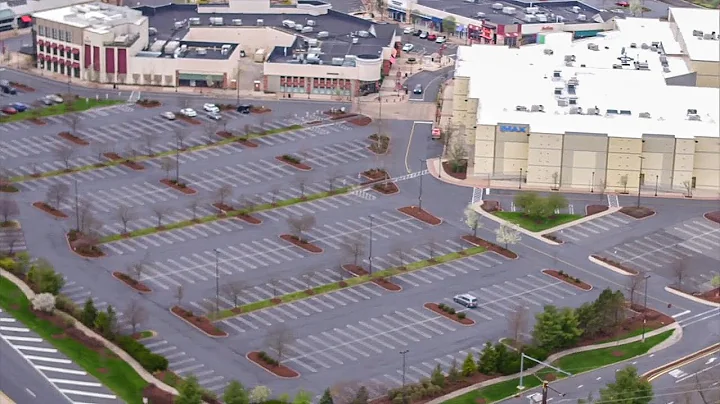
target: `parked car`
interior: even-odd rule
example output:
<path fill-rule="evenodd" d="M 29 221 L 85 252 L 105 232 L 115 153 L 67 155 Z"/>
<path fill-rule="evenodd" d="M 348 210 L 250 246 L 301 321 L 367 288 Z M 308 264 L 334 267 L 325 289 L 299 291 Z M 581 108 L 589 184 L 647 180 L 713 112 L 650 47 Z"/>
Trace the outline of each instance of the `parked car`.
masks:
<path fill-rule="evenodd" d="M 439 44 L 442 44 L 446 42 L 447 40 L 447 38 L 443 36 L 441 36 L 437 38 L 435 42 Z"/>
<path fill-rule="evenodd" d="M 421 94 L 423 93 L 423 89 L 421 84 L 417 84 L 414 89 L 413 92 L 415 94 Z"/>
<path fill-rule="evenodd" d="M 38 100 L 38 101 L 43 104 L 47 106 L 53 105 L 52 99 L 51 101 L 48 97 L 43 97 Z"/>
<path fill-rule="evenodd" d="M 454 296 L 453 301 L 468 308 L 476 308 L 478 303 L 478 299 L 473 296 L 468 294 L 460 294 L 462 295 L 458 295 Z"/>
<path fill-rule="evenodd" d="M 217 113 L 221 110 L 214 104 L 210 103 L 206 103 L 203 105 L 203 109 L 207 112 L 212 112 Z"/>
<path fill-rule="evenodd" d="M 14 108 L 11 106 L 4 106 L 1 110 L 4 114 L 9 115 L 13 115 L 17 113 L 18 111 Z"/>
<path fill-rule="evenodd" d="M 237 112 L 244 114 L 248 114 L 251 112 L 252 106 L 253 105 L 247 104 L 242 104 L 237 107 Z"/>
<path fill-rule="evenodd" d="M 421 31 L 421 34 L 420 32 L 419 37 L 420 39 L 424 39 L 428 38 L 428 32 Z"/>
<path fill-rule="evenodd" d="M 618 6 L 623 7 L 629 7 L 629 2 L 625 1 L 621 1 L 614 3 Z"/>
<path fill-rule="evenodd" d="M 172 112 L 168 111 L 160 113 L 160 116 L 168 120 L 174 120 L 176 119 L 176 115 Z"/>
<path fill-rule="evenodd" d="M 60 96 L 56 94 L 51 94 L 47 96 L 48 99 L 54 103 L 59 104 L 64 102 L 64 99 Z"/>
<path fill-rule="evenodd" d="M 419 36 L 424 32 L 421 30 L 416 30 L 413 34 L 413 36 Z"/>
<path fill-rule="evenodd" d="M 19 112 L 23 112 L 25 111 L 29 108 L 26 104 L 18 102 L 16 102 L 10 105 L 14 108 Z"/>
<path fill-rule="evenodd" d="M 0 90 L 1 89 L 3 93 L 8 94 L 14 95 L 17 94 L 17 90 L 13 87 L 9 86 L 0 86 Z"/>
<path fill-rule="evenodd" d="M 435 41 L 437 39 L 437 35 L 435 34 L 430 34 L 427 36 L 427 40 L 431 41 Z"/>
<path fill-rule="evenodd" d="M 412 27 L 406 27 L 403 31 L 404 34 L 413 34 L 415 31 L 416 30 Z"/>
<path fill-rule="evenodd" d="M 207 112 L 206 114 L 208 118 L 212 119 L 217 121 L 222 119 L 222 115 L 220 113 L 216 112 Z"/>
<path fill-rule="evenodd" d="M 185 116 L 188 117 L 195 117 L 197 116 L 197 112 L 194 109 L 190 108 L 183 108 L 185 109 L 181 109 L 180 113 Z"/>
<path fill-rule="evenodd" d="M 407 52 L 409 52 L 413 50 L 414 49 L 414 45 L 410 43 L 407 43 L 402 47 L 402 51 Z"/>

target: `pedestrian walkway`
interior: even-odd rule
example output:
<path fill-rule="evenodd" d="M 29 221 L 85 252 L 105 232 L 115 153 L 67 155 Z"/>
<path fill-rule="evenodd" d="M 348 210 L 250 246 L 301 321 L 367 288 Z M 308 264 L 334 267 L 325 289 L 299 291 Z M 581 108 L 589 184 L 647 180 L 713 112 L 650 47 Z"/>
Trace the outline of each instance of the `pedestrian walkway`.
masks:
<path fill-rule="evenodd" d="M 0 309 L 0 337 L 13 347 L 36 369 L 65 396 L 73 403 L 115 404 L 123 402 L 96 379 L 69 359 L 50 344 L 5 312 Z"/>

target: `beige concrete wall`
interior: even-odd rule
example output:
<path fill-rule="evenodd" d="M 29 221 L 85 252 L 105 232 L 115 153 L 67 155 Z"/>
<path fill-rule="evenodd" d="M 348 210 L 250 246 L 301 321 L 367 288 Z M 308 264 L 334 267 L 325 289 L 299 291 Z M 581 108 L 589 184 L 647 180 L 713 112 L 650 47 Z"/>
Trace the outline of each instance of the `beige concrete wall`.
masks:
<path fill-rule="evenodd" d="M 223 40 L 229 43 L 237 43 L 240 49 L 245 51 L 249 55 L 253 55 L 257 49 L 265 49 L 268 53 L 276 46 L 291 46 L 295 39 L 294 35 L 270 28 L 266 27 L 234 27 L 195 27 L 191 28 L 183 40 L 187 41 L 208 42 L 218 43 Z"/>
<path fill-rule="evenodd" d="M 552 188 L 556 187 L 561 181 L 560 177 L 562 161 L 563 136 L 559 134 L 552 134 L 532 133 L 529 139 L 528 147 L 527 176 L 527 183 L 530 185 L 535 185 Z"/>
<path fill-rule="evenodd" d="M 720 142 L 718 138 L 706 138 L 700 137 L 696 139 L 695 147 L 693 176 L 696 176 L 696 188 L 707 189 L 713 189 L 720 190 Z"/>
<path fill-rule="evenodd" d="M 720 88 L 720 62 L 690 61 L 691 68 L 697 73 L 697 87 L 705 87 Z"/>
<path fill-rule="evenodd" d="M 661 135 L 643 135 L 642 154 L 644 158 L 643 165 L 644 185 L 654 184 L 656 177 L 659 184 L 670 184 L 672 180 L 672 175 L 674 162 L 675 146 L 675 138 Z"/>
<path fill-rule="evenodd" d="M 376 63 L 367 63 L 359 64 L 355 67 L 341 66 L 300 64 L 278 63 L 264 63 L 264 74 L 267 76 L 288 76 L 318 78 L 322 78 L 345 79 L 367 81 L 376 81 L 380 79 L 381 73 L 382 61 L 378 58 Z"/>
<path fill-rule="evenodd" d="M 474 163 L 474 169 L 473 174 L 481 176 L 491 174 L 493 171 L 495 156 L 494 151 L 496 127 L 493 125 L 477 125 L 475 132 Z"/>
<path fill-rule="evenodd" d="M 527 172 L 528 158 L 528 147 L 529 137 L 526 133 L 504 132 L 499 131 L 500 124 L 496 127 L 495 146 L 494 150 L 495 158 L 493 172 L 495 176 L 504 176 L 519 175 L 521 168 L 524 173 Z"/>
<path fill-rule="evenodd" d="M 673 187 L 682 188 L 684 183 L 688 181 L 692 181 L 694 165 L 695 149 L 695 139 L 676 139 L 675 154 L 673 168 Z"/>
<path fill-rule="evenodd" d="M 606 179 L 606 189 L 610 191 L 616 191 L 621 192 L 627 190 L 637 189 L 639 181 L 639 174 L 642 151 L 642 139 L 626 138 L 620 138 L 610 137 L 608 144 L 608 153 Z"/>
<path fill-rule="evenodd" d="M 608 155 L 608 137 L 604 134 L 578 133 L 565 133 L 563 140 L 562 161 L 560 175 L 561 186 L 565 187 L 584 188 L 590 189 L 598 187 L 606 181 L 606 170 Z"/>

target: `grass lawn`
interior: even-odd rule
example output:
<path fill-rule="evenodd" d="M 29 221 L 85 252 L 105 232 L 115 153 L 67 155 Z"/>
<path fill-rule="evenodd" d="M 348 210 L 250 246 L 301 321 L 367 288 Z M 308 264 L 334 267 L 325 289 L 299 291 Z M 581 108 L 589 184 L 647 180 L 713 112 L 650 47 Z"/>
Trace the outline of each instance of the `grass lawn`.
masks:
<path fill-rule="evenodd" d="M 531 232 L 540 232 L 562 224 L 568 223 L 583 217 L 582 215 L 568 214 L 562 214 L 554 215 L 546 220 L 539 222 L 533 219 L 526 217 L 523 212 L 512 212 L 502 211 L 493 213 L 500 218 L 515 224 Z"/>
<path fill-rule="evenodd" d="M 671 336 L 674 330 L 670 330 L 652 337 L 646 338 L 645 342 L 635 342 L 623 345 L 576 353 L 566 356 L 555 361 L 552 365 L 570 373 L 575 374 L 590 371 L 597 368 L 626 360 L 646 353 L 654 346 L 659 344 Z M 509 380 L 478 389 L 444 402 L 446 404 L 476 404 L 477 399 L 482 398 L 490 403 L 510 397 L 518 393 L 519 378 Z M 535 373 L 538 377 L 531 375 L 526 375 L 523 380 L 525 390 L 542 385 L 539 378 L 552 373 L 558 378 L 565 377 L 551 369 L 542 369 Z"/>
<path fill-rule="evenodd" d="M 111 354 L 107 356 L 88 348 L 81 343 L 69 338 L 52 338 L 53 335 L 62 334 L 62 330 L 46 320 L 36 317 L 30 309 L 30 303 L 22 292 L 11 282 L 4 278 L 0 277 L 0 306 L 28 328 L 36 333 L 114 392 L 119 398 L 131 404 L 142 403 L 142 392 L 147 383 L 125 362 Z"/>
<path fill-rule="evenodd" d="M 94 108 L 102 107 L 120 104 L 126 102 L 121 100 L 98 100 L 90 99 L 86 102 L 84 98 L 80 98 L 73 103 L 71 109 L 69 108 L 67 103 L 57 104 L 41 108 L 37 108 L 37 112 L 35 116 L 29 110 L 12 115 L 4 116 L 0 119 L 0 123 L 12 122 L 26 120 L 35 117 L 40 118 L 49 116 L 60 115 L 72 112 L 79 112 Z"/>

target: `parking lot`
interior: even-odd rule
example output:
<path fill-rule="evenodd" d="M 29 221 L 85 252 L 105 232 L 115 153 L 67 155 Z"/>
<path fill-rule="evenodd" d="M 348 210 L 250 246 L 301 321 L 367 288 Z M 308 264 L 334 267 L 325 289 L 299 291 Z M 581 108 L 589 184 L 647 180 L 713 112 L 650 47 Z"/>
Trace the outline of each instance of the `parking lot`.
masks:
<path fill-rule="evenodd" d="M 0 227 L 0 252 L 7 253 L 13 252 L 14 253 L 27 250 L 27 248 L 23 231 L 19 228 L 12 228 Z"/>
<path fill-rule="evenodd" d="M 720 267 L 720 229 L 716 224 L 701 217 L 684 221 L 647 234 L 641 237 L 630 238 L 596 254 L 612 259 L 636 270 L 650 274 L 654 273 L 677 281 L 680 276 L 678 271 L 682 271 L 684 282 L 689 281 L 694 286 L 708 284 Z M 682 267 L 678 267 L 680 262 L 684 263 Z"/>
<path fill-rule="evenodd" d="M 607 237 L 613 234 L 618 234 L 622 232 L 625 227 L 635 220 L 620 213 L 614 213 L 609 215 L 594 218 L 584 222 L 578 223 L 551 234 L 566 242 L 577 244 L 589 244 L 599 236 Z"/>
<path fill-rule="evenodd" d="M 48 343 L 4 311 L 0 310 L 0 337 L 13 347 L 40 372 L 63 394 L 75 403 L 114 404 L 123 402 L 113 394 L 96 379 L 90 375 Z"/>

